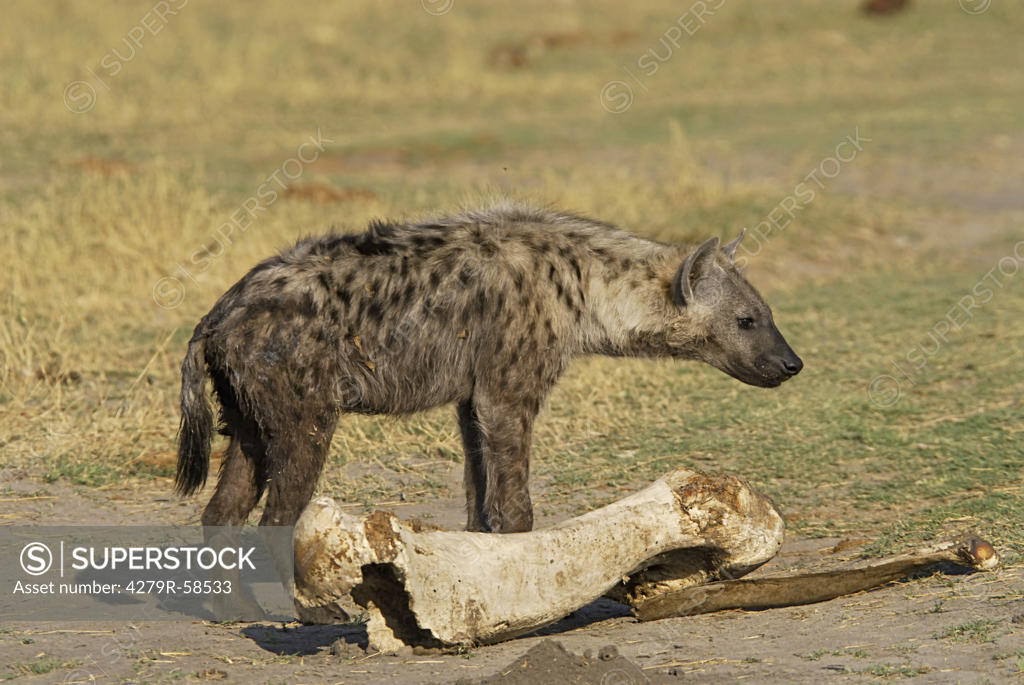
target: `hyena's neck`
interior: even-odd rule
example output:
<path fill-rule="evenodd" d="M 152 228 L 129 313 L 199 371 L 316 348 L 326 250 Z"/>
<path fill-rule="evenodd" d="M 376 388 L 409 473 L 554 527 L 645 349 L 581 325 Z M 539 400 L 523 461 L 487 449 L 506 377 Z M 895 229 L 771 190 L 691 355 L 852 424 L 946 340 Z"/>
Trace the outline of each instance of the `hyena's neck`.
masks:
<path fill-rule="evenodd" d="M 584 353 L 617 356 L 685 356 L 685 344 L 681 345 L 680 331 L 672 329 L 673 320 L 678 324 L 679 314 L 672 300 L 672 283 L 683 258 L 680 248 L 647 244 L 647 249 L 599 260 L 590 275 L 589 290 L 590 327 L 585 333 L 583 344 Z"/>

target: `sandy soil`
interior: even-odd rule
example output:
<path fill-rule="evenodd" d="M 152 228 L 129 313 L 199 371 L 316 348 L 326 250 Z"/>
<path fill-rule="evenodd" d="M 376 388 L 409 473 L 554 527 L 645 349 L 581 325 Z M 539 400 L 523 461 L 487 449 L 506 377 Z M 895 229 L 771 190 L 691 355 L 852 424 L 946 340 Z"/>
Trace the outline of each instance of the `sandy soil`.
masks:
<path fill-rule="evenodd" d="M 0 663 L 10 664 L 0 673 L 29 682 L 162 682 L 184 678 L 254 683 L 599 683 L 603 685 L 677 682 L 728 683 L 741 679 L 812 683 L 841 678 L 845 682 L 914 676 L 922 682 L 1024 682 L 1024 568 L 1014 567 L 977 575 L 953 569 L 833 601 L 801 607 L 752 612 L 733 611 L 639 624 L 621 605 L 602 599 L 537 634 L 459 654 L 416 650 L 388 656 L 365 651 L 365 632 L 360 625 L 304 626 L 297 623 L 122 622 L 6 623 L 0 631 Z M 194 522 L 205 499 L 178 500 L 163 483 L 151 490 L 97 490 L 42 484 L 5 470 L 0 473 L 11 495 L 0 506 L 0 514 L 7 523 L 165 524 Z M 790 539 L 779 556 L 763 569 L 808 568 L 855 558 L 859 541 Z M 429 506 L 435 523 L 456 529 L 461 524 L 461 502 L 452 498 Z M 401 517 L 421 515 L 424 505 L 393 507 Z M 39 664 L 49 664 L 49 673 L 31 674 Z"/>

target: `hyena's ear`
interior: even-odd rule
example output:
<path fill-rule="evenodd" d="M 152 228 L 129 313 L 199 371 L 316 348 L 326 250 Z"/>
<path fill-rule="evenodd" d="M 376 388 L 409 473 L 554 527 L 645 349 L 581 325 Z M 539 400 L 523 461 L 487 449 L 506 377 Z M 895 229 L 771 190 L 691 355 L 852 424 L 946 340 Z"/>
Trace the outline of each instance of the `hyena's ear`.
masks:
<path fill-rule="evenodd" d="M 731 262 L 735 262 L 735 254 L 746 232 L 746 228 L 743 228 L 738 236 L 730 242 L 722 247 L 722 251 L 724 252 Z"/>
<path fill-rule="evenodd" d="M 694 301 L 694 295 L 692 282 L 700 277 L 709 264 L 713 264 L 715 253 L 719 246 L 719 237 L 713 237 L 702 244 L 685 259 L 677 274 L 672 288 L 674 301 L 677 306 L 684 306 Z"/>

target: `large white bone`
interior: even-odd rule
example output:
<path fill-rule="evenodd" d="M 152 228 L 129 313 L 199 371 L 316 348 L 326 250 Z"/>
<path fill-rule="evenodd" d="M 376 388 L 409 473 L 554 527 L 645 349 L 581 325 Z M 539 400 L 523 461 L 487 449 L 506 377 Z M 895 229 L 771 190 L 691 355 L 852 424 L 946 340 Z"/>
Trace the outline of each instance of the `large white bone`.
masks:
<path fill-rule="evenodd" d="M 380 510 L 362 518 L 344 513 L 330 498 L 317 499 L 304 511 L 294 530 L 296 599 L 301 608 L 333 607 L 341 621 L 367 616 L 371 645 L 386 652 L 405 644 L 444 645 L 492 643 L 538 629 L 593 601 L 632 575 L 672 556 L 672 550 L 690 549 L 690 580 L 676 569 L 675 580 L 683 586 L 724 577 L 739 577 L 774 557 L 782 542 L 784 523 L 771 502 L 741 479 L 678 469 L 643 490 L 607 506 L 546 529 L 506 535 L 425 530 Z"/>

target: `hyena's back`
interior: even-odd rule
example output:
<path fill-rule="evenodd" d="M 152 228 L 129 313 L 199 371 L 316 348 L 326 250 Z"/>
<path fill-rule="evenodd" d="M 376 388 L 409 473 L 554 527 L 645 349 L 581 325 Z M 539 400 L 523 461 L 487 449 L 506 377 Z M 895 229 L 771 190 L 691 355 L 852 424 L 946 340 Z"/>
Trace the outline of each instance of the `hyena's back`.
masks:
<path fill-rule="evenodd" d="M 376 223 L 365 234 L 312 238 L 257 266 L 221 299 L 196 331 L 205 338 L 205 353 L 222 403 L 242 402 L 253 410 L 314 405 L 364 413 L 406 413 L 467 398 L 479 384 L 495 384 L 509 398 L 539 403 L 539 388 L 550 386 L 579 345 L 586 305 L 584 281 L 596 255 L 606 255 L 626 241 L 634 252 L 644 242 L 599 223 L 540 211 L 519 210 L 468 215 L 426 224 L 399 225 Z"/>

